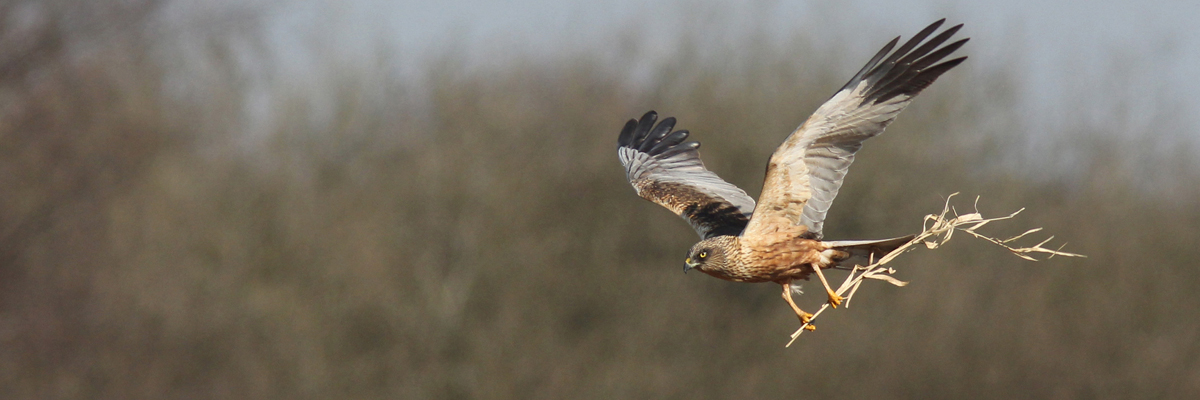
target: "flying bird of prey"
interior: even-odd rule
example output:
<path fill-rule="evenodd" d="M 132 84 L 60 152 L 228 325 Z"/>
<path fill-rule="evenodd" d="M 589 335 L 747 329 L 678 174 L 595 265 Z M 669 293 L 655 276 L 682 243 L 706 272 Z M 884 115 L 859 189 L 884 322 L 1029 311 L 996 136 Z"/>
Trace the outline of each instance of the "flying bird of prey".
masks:
<path fill-rule="evenodd" d="M 618 138 L 618 154 L 628 179 L 639 196 L 666 207 L 689 222 L 702 239 L 688 250 L 684 271 L 695 269 L 714 277 L 737 282 L 774 282 L 782 285 L 782 295 L 800 320 L 807 324 L 813 316 L 797 307 L 792 297 L 792 283 L 816 274 L 827 292 L 829 303 L 836 308 L 842 300 L 829 285 L 821 270 L 835 267 L 854 258 L 884 255 L 910 240 L 911 236 L 883 240 L 823 241 L 822 234 L 824 219 L 856 154 L 865 140 L 880 134 L 908 104 L 938 77 L 966 60 L 966 56 L 940 62 L 967 42 L 965 38 L 943 46 L 963 25 L 954 26 L 924 41 L 943 24 L 944 19 L 931 24 L 892 52 L 901 38 L 892 39 L 869 62 L 782 143 L 769 160 L 764 185 L 758 204 L 743 191 L 705 168 L 698 153 L 699 142 L 686 142 L 688 130 L 672 131 L 677 121 L 671 117 L 658 122 L 654 110 L 626 123 Z"/>

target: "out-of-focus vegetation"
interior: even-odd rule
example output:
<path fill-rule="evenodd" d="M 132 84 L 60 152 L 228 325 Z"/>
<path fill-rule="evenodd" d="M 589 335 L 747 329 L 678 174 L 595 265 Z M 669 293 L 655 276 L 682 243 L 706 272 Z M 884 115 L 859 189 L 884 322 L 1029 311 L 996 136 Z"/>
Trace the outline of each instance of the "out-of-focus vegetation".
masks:
<path fill-rule="evenodd" d="M 827 221 L 831 238 L 882 238 L 917 232 L 923 214 L 939 211 L 948 193 L 982 194 L 981 210 L 994 215 L 1028 207 L 1011 231 L 1042 225 L 1089 258 L 1030 263 L 965 238 L 935 252 L 918 252 L 896 261 L 908 288 L 868 283 L 852 308 L 831 313 L 789 350 L 782 347 L 797 322 L 772 285 L 733 284 L 679 271 L 683 252 L 696 239 L 686 223 L 632 194 L 615 157 L 615 136 L 624 121 L 651 108 L 676 117 L 702 141 L 707 166 L 756 195 L 765 160 L 779 142 L 854 71 L 820 60 L 852 58 L 792 41 L 782 47 L 750 44 L 696 52 L 685 42 L 671 60 L 638 79 L 581 49 L 551 60 L 510 59 L 469 67 L 451 51 L 427 68 L 421 85 L 406 84 L 383 65 L 332 68 L 324 92 L 267 85 L 270 135 L 246 139 L 248 81 L 231 49 L 247 41 L 216 35 L 188 60 L 154 48 L 164 29 L 159 4 L 135 1 L 85 7 L 86 1 L 0 4 L 0 345 L 0 397 L 11 399 L 94 398 L 709 398 L 827 397 L 860 398 L 1190 398 L 1200 394 L 1200 179 L 1187 148 L 1153 125 L 1129 135 L 1120 117 L 1027 138 L 1025 122 L 1042 116 L 1018 114 L 1013 73 L 976 57 L 935 84 L 884 134 L 865 147 Z M 172 95 L 170 72 L 198 62 L 219 72 L 200 94 Z M 1058 171 L 1052 154 L 1071 154 L 1073 171 Z M 644 50 L 632 45 L 617 52 L 633 58 Z M 814 309 L 823 296 L 805 296 L 802 304 Z M 1028 152 L 1032 144 L 1059 150 Z M 1146 148 L 1185 149 L 1147 154 Z"/>

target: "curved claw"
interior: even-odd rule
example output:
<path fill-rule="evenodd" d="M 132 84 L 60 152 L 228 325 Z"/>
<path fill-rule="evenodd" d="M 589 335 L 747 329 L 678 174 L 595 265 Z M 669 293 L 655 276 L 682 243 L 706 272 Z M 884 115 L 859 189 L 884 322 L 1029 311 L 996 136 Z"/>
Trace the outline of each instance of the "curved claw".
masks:
<path fill-rule="evenodd" d="M 833 308 L 837 308 L 842 302 L 844 298 L 836 294 L 830 286 L 828 282 L 824 276 L 819 265 L 813 264 L 812 267 L 814 271 L 822 283 L 826 290 L 828 295 L 828 300 L 830 304 Z"/>
<path fill-rule="evenodd" d="M 805 324 L 810 324 L 812 319 L 814 315 L 810 313 L 799 311 L 797 315 L 802 323 Z"/>
<path fill-rule="evenodd" d="M 837 308 L 841 304 L 844 299 L 843 297 L 838 295 L 832 291 L 827 291 L 829 304 L 834 308 Z"/>
<path fill-rule="evenodd" d="M 782 295 L 783 299 L 787 302 L 796 314 L 802 323 L 807 325 L 804 329 L 812 330 L 816 328 L 811 323 L 811 319 L 813 318 L 813 314 L 805 312 L 797 306 L 792 298 L 792 294 L 790 285 L 790 281 L 782 284 L 783 290 Z"/>

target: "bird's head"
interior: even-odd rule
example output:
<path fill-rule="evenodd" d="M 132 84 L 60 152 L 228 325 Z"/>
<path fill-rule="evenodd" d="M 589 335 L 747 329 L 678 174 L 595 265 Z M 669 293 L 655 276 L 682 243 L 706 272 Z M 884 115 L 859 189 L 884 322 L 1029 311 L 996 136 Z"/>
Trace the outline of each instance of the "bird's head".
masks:
<path fill-rule="evenodd" d="M 735 248 L 733 241 L 737 239 L 732 236 L 718 236 L 703 240 L 697 243 L 690 248 L 685 262 L 684 272 L 694 269 L 710 274 L 724 270 L 728 259 L 727 255 L 729 251 Z"/>

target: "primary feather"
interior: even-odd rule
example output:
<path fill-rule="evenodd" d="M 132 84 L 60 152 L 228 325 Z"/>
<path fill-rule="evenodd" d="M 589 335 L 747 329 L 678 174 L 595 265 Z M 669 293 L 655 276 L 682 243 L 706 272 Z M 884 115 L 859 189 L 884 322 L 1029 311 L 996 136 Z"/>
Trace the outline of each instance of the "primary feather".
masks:
<path fill-rule="evenodd" d="M 754 200 L 739 188 L 723 180 L 714 173 L 705 168 L 698 153 L 699 142 L 685 142 L 689 132 L 685 130 L 671 132 L 675 124 L 675 118 L 667 118 L 655 125 L 657 114 L 650 110 L 639 120 L 629 120 L 618 138 L 618 156 L 626 171 L 627 179 L 641 197 L 666 207 L 689 222 L 702 238 L 724 235 L 739 235 L 748 222 L 755 206 Z"/>
<path fill-rule="evenodd" d="M 780 224 L 803 226 L 811 238 L 820 238 L 825 217 L 857 152 L 864 141 L 881 133 L 912 100 L 942 74 L 967 59 L 962 57 L 936 64 L 963 45 L 968 39 L 959 40 L 940 48 L 962 25 L 951 27 L 922 45 L 923 41 L 941 26 L 944 20 L 939 20 L 923 30 L 888 56 L 900 37 L 895 38 L 882 49 L 853 77 L 803 124 L 787 138 L 771 157 L 758 207 L 745 232 L 749 234 L 766 234 L 780 230 Z"/>

